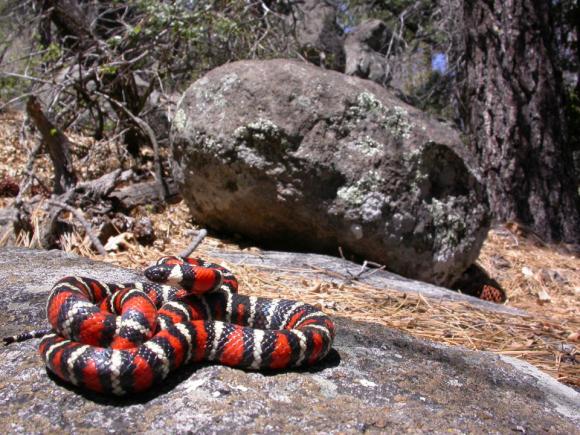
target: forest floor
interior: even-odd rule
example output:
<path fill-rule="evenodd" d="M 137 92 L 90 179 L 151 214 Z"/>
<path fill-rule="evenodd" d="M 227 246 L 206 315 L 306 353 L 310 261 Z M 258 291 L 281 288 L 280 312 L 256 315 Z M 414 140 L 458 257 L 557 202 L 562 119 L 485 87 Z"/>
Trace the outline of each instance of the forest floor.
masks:
<path fill-rule="evenodd" d="M 359 282 L 329 283 L 322 272 L 316 279 L 300 278 L 290 287 L 282 277 L 291 270 L 264 271 L 242 264 L 229 264 L 211 256 L 208 251 L 217 249 L 259 252 L 259 248 L 241 248 L 236 242 L 208 236 L 192 255 L 207 258 L 232 270 L 240 280 L 240 292 L 259 296 L 296 299 L 319 306 L 331 315 L 380 324 L 401 330 L 414 336 L 450 345 L 459 345 L 474 350 L 484 350 L 525 360 L 565 383 L 580 389 L 580 358 L 576 353 L 580 343 L 580 258 L 575 247 L 563 245 L 548 245 L 515 224 L 495 228 L 490 231 L 477 263 L 506 290 L 508 298 L 504 305 L 525 310 L 529 315 L 520 316 L 483 311 L 467 303 L 428 299 L 419 295 L 405 294 L 386 288 L 378 288 Z M 119 248 L 103 257 L 94 252 L 87 237 L 74 233 L 61 240 L 63 249 L 77 254 L 134 269 L 142 269 L 164 255 L 173 255 L 185 249 L 199 228 L 190 219 L 187 208 L 182 202 L 159 210 L 145 207 L 136 210 L 133 217 L 145 215 L 151 218 L 157 239 L 151 246 L 142 246 L 128 233 L 119 236 Z M 0 182 L 13 179 L 19 184 L 30 151 L 37 138 L 22 134 L 22 116 L 18 114 L 0 114 Z M 79 148 L 74 150 L 75 166 L 83 179 L 93 178 L 106 169 L 111 170 L 119 163 L 119 146 L 111 142 L 96 146 L 91 139 L 70 135 Z M 35 164 L 35 175 L 49 186 L 51 175 L 50 163 L 46 155 L 41 155 Z M 35 237 L 20 237 L 17 242 L 21 246 L 35 247 Z M 13 198 L 0 198 L 0 209 L 13 203 Z M 0 247 L 6 243 L 7 238 L 0 234 Z"/>

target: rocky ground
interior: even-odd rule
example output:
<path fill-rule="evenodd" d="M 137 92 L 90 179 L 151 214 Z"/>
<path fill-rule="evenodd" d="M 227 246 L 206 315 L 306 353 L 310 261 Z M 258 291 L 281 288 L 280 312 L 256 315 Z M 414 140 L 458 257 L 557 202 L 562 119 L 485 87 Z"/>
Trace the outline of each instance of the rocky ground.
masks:
<path fill-rule="evenodd" d="M 331 353 L 317 365 L 304 369 L 278 372 L 248 371 L 212 364 L 191 364 L 171 372 L 165 381 L 142 394 L 124 397 L 108 397 L 70 386 L 45 370 L 36 350 L 38 339 L 0 347 L 3 369 L 0 384 L 0 429 L 3 433 L 104 432 L 129 433 L 153 431 L 211 433 L 304 433 L 305 429 L 315 433 L 535 433 L 576 434 L 580 420 L 580 394 L 520 360 L 486 352 L 474 352 L 461 347 L 446 346 L 414 337 L 405 332 L 373 323 L 350 320 L 348 311 L 341 311 L 334 306 L 337 332 Z M 45 322 L 43 310 L 47 293 L 55 280 L 65 274 L 88 275 L 106 282 L 124 282 L 142 279 L 135 271 L 59 251 L 32 250 L 24 248 L 7 248 L 0 251 L 0 330 L 13 333 Z M 268 282 L 255 282 L 260 277 L 249 271 L 243 276 L 245 291 L 254 284 L 262 288 Z M 321 295 L 323 304 L 333 304 L 334 296 Z M 268 276 L 279 276 L 279 272 L 270 272 Z M 353 289 L 342 289 L 347 295 Z M 415 315 L 420 324 L 422 315 Z M 479 324 L 480 318 L 471 316 Z"/>
<path fill-rule="evenodd" d="M 270 271 L 253 267 L 242 262 L 228 263 L 210 256 L 217 250 L 258 253 L 259 249 L 240 239 L 228 239 L 212 234 L 204 239 L 194 255 L 205 256 L 232 269 L 240 279 L 242 292 L 265 296 L 286 297 L 318 304 L 333 315 L 380 324 L 403 331 L 414 336 L 450 345 L 459 345 L 474 350 L 486 350 L 527 361 L 562 382 L 580 387 L 580 367 L 576 353 L 580 338 L 580 262 L 576 247 L 563 245 L 549 246 L 515 223 L 495 228 L 490 232 L 477 262 L 506 290 L 508 299 L 504 305 L 525 310 L 529 314 L 520 316 L 483 311 L 468 303 L 438 300 L 365 284 L 344 273 L 343 282 L 329 281 L 329 271 L 320 270 L 318 276 L 289 281 L 284 277 L 293 271 L 281 269 Z M 143 207 L 135 209 L 132 217 L 149 216 L 153 223 L 155 241 L 147 246 L 139 244 L 131 232 L 124 232 L 111 241 L 108 254 L 103 258 L 94 253 L 86 236 L 76 232 L 61 239 L 62 248 L 85 257 L 98 258 L 110 263 L 139 270 L 160 256 L 179 253 L 189 244 L 199 228 L 190 220 L 188 210 L 181 202 L 164 208 Z M 23 122 L 21 114 L 2 114 L 0 121 L 0 181 L 6 193 L 10 186 L 20 184 L 28 153 L 37 139 L 22 129 Z M 83 178 L 92 179 L 117 166 L 130 166 L 132 161 L 115 142 L 96 145 L 87 138 L 70 135 L 78 146 L 75 150 L 75 164 Z M 50 188 L 50 165 L 46 155 L 42 155 L 35 164 L 34 172 L 37 179 L 32 193 L 42 195 Z M 19 237 L 17 245 L 35 247 L 36 239 L 30 235 Z M 1 207 L 9 206 L 13 200 L 8 194 L 0 200 Z M 5 244 L 8 239 L 7 234 L 0 234 L 0 243 Z M 35 214 L 37 221 L 42 219 L 42 212 L 39 208 Z M 64 217 L 74 222 L 74 217 L 64 213 Z"/>

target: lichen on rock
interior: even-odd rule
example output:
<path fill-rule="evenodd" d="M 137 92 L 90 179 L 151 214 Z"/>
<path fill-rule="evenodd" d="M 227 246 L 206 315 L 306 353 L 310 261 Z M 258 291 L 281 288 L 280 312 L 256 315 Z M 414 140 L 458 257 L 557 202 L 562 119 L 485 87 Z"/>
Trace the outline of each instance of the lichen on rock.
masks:
<path fill-rule="evenodd" d="M 436 259 L 442 262 L 449 261 L 452 256 L 455 255 L 456 249 L 465 235 L 466 225 L 464 220 L 466 216 L 462 216 L 457 213 L 457 199 L 452 196 L 448 196 L 445 201 L 441 201 L 436 198 L 432 199 L 431 203 L 425 205 L 429 211 L 433 219 L 436 237 L 434 241 L 436 249 Z"/>
<path fill-rule="evenodd" d="M 349 206 L 354 207 L 360 207 L 364 202 L 368 195 L 379 191 L 382 185 L 385 181 L 377 171 L 371 170 L 355 182 L 349 185 L 341 187 L 337 192 L 337 198 Z"/>
<path fill-rule="evenodd" d="M 364 155 L 369 157 L 373 157 L 378 155 L 382 152 L 383 144 L 366 135 L 360 138 L 358 138 L 353 142 L 354 148 Z"/>
<path fill-rule="evenodd" d="M 181 131 L 185 131 L 187 128 L 187 119 L 186 114 L 184 110 L 180 108 L 180 109 L 177 110 L 173 119 L 173 128 L 174 128 Z"/>
<path fill-rule="evenodd" d="M 239 127 L 234 131 L 233 136 L 238 139 L 243 140 L 253 140 L 264 141 L 269 139 L 282 137 L 282 133 L 279 127 L 273 122 L 267 119 L 259 118 L 259 119 L 244 126 Z"/>
<path fill-rule="evenodd" d="M 409 139 L 411 130 L 416 126 L 408 120 L 408 112 L 403 108 L 398 106 L 394 106 L 384 114 L 383 123 L 384 121 L 384 127 L 396 137 L 403 139 Z"/>
<path fill-rule="evenodd" d="M 356 102 L 348 108 L 346 112 L 347 118 L 351 118 L 356 122 L 371 117 L 376 117 L 378 123 L 382 125 L 385 131 L 397 139 L 408 139 L 412 130 L 416 125 L 409 121 L 409 112 L 402 107 L 395 105 L 387 109 L 374 94 L 367 92 L 362 92 L 356 98 Z"/>
<path fill-rule="evenodd" d="M 371 170 L 355 182 L 351 184 L 340 187 L 337 191 L 336 195 L 337 203 L 334 207 L 335 213 L 337 209 L 345 210 L 345 217 L 350 220 L 355 221 L 359 220 L 365 223 L 376 221 L 382 217 L 384 207 L 388 203 L 389 199 L 383 192 L 383 185 L 385 180 L 377 171 Z"/>
<path fill-rule="evenodd" d="M 236 85 L 239 81 L 240 80 L 238 75 L 234 73 L 230 74 L 228 74 L 222 77 L 221 81 L 222 87 L 222 91 L 225 92 L 229 91 L 230 89 Z"/>

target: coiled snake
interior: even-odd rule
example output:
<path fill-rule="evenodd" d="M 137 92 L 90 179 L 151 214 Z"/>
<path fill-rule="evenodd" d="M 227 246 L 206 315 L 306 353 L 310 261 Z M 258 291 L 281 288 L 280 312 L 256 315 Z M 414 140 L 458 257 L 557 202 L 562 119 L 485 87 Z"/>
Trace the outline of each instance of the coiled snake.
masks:
<path fill-rule="evenodd" d="M 98 392 L 122 395 L 144 391 L 179 367 L 190 362 L 208 361 L 248 369 L 279 369 L 314 364 L 323 358 L 331 348 L 335 332 L 333 323 L 329 317 L 311 305 L 284 299 L 267 299 L 237 294 L 238 282 L 230 271 L 218 265 L 199 259 L 164 257 L 144 272 L 153 283 L 107 284 L 91 278 L 65 277 L 55 284 L 48 298 L 47 312 L 51 330 L 35 331 L 4 339 L 6 344 L 34 337 L 42 337 L 39 352 L 48 369 L 66 382 Z"/>

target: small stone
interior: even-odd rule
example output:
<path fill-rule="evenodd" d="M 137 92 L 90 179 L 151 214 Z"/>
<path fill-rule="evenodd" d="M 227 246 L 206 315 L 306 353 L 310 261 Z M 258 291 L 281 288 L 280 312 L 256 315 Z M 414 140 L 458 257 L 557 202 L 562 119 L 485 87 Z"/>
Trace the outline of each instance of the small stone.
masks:
<path fill-rule="evenodd" d="M 142 245 L 146 246 L 150 245 L 154 242 L 156 238 L 151 219 L 148 217 L 143 217 L 138 219 L 133 228 L 133 233 L 137 241 Z"/>
<path fill-rule="evenodd" d="M 358 382 L 363 386 L 373 388 L 377 386 L 377 384 L 371 381 L 363 379 L 359 379 Z"/>

